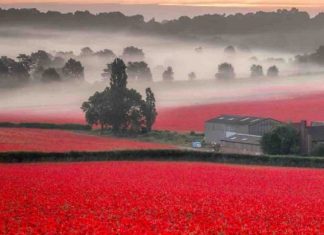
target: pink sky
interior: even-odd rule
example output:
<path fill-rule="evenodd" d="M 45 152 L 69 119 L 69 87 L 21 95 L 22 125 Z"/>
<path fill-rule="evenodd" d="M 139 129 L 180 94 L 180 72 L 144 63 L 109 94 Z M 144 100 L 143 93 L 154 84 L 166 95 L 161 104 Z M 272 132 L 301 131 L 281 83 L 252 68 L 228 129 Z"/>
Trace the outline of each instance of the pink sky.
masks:
<path fill-rule="evenodd" d="M 26 3 L 64 3 L 71 4 L 75 3 L 82 4 L 108 3 L 131 4 L 153 4 L 170 5 L 168 4 L 175 5 L 207 6 L 226 7 L 261 7 L 259 8 L 268 7 L 312 7 L 310 8 L 319 7 L 324 7 L 324 0 L 163 0 L 165 1 L 159 0 L 118 0 L 120 1 L 114 0 L 3 0 L 1 1 L 3 4 Z"/>

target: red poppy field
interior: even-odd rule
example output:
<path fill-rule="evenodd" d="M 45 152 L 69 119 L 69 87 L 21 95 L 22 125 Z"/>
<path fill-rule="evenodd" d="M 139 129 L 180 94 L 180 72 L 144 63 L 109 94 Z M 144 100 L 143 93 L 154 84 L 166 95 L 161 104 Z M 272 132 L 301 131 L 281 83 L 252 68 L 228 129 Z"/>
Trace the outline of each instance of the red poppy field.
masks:
<path fill-rule="evenodd" d="M 283 121 L 299 121 L 303 120 L 314 121 L 324 121 L 324 94 L 303 96 L 287 99 L 255 101 L 251 101 L 233 102 L 213 104 L 179 107 L 165 109 L 160 111 L 155 128 L 160 129 L 183 131 L 202 131 L 204 127 L 204 122 L 207 120 L 222 114 L 230 114 L 245 115 L 261 117 L 268 117 Z"/>
<path fill-rule="evenodd" d="M 154 143 L 134 141 L 125 139 L 93 136 L 66 131 L 58 130 L 27 129 L 27 128 L 0 128 L 0 152 L 13 151 L 27 151 L 50 152 L 84 151 L 99 151 L 125 149 L 161 149 L 172 148 L 172 146 Z"/>
<path fill-rule="evenodd" d="M 0 193 L 0 233 L 5 234 L 165 234 L 320 234 L 324 232 L 324 172 L 320 170 L 285 168 L 228 166 L 216 164 L 196 163 L 120 162 L 94 162 L 90 163 L 18 164 L 0 165 L 1 188 Z"/>
<path fill-rule="evenodd" d="M 309 121 L 324 121 L 324 94 L 312 94 L 314 95 L 301 96 L 290 98 L 273 99 L 269 100 L 255 101 L 228 102 L 202 105 L 182 106 L 170 108 L 161 108 L 158 110 L 159 114 L 155 125 L 155 129 L 163 130 L 186 131 L 202 131 L 205 121 L 218 115 L 223 114 L 230 114 L 251 115 L 263 117 L 269 117 L 284 121 L 299 121 L 305 119 Z M 0 122 L 29 122 L 66 123 L 84 123 L 84 117 L 81 111 L 75 108 L 69 110 L 63 109 L 61 112 L 58 108 L 55 112 L 47 112 L 43 110 L 38 111 L 29 109 L 23 110 L 0 111 Z"/>

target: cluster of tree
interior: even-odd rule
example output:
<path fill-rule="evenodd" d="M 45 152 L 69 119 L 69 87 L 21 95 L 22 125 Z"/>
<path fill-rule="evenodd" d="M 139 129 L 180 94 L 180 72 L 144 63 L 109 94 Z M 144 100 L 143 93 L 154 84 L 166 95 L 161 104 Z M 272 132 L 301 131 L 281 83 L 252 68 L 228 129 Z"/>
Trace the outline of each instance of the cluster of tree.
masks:
<path fill-rule="evenodd" d="M 215 75 L 216 78 L 222 80 L 230 80 L 235 78 L 235 71 L 233 66 L 229 63 L 223 63 L 218 66 L 218 71 Z M 251 75 L 249 75 L 253 78 L 259 77 L 263 77 L 264 76 L 263 67 L 260 65 L 255 65 L 255 64 L 250 67 Z M 279 70 L 276 65 L 269 67 L 267 71 L 267 76 L 270 77 L 278 77 L 279 75 Z"/>
<path fill-rule="evenodd" d="M 129 78 L 129 79 L 139 81 L 152 81 L 153 79 L 151 70 L 148 65 L 148 64 L 143 61 L 139 61 L 137 62 L 128 62 L 126 69 L 127 74 Z M 102 76 L 104 80 L 109 80 L 111 76 L 112 70 L 112 64 L 114 63 L 109 63 L 111 64 L 107 64 L 103 71 Z"/>
<path fill-rule="evenodd" d="M 173 81 L 174 79 L 174 74 L 173 69 L 170 65 L 163 73 L 162 75 L 163 81 Z"/>
<path fill-rule="evenodd" d="M 283 125 L 275 128 L 270 132 L 264 134 L 261 140 L 261 145 L 263 152 L 267 154 L 280 155 L 299 154 L 300 152 L 300 137 L 298 132 L 293 126 L 289 125 Z"/>
<path fill-rule="evenodd" d="M 38 82 L 63 81 L 77 81 L 84 79 L 84 69 L 81 63 L 73 59 L 66 61 L 62 58 L 57 56 L 53 56 L 45 51 L 40 50 L 29 55 L 21 54 L 15 59 L 17 60 L 6 57 L 0 57 L 0 86 L 12 86 L 25 84 L 29 82 Z"/>
<path fill-rule="evenodd" d="M 144 60 L 145 55 L 144 54 L 143 50 L 133 46 L 129 46 L 129 47 L 124 48 L 122 56 L 122 59 L 126 61 L 140 61 Z"/>
<path fill-rule="evenodd" d="M 251 73 L 251 77 L 254 78 L 262 77 L 264 76 L 263 67 L 260 65 L 254 65 L 256 64 L 252 65 L 250 69 Z M 277 66 L 273 65 L 274 66 L 269 67 L 266 75 L 269 77 L 278 77 L 279 75 L 279 68 L 278 70 Z"/>
<path fill-rule="evenodd" d="M 111 50 L 109 49 L 105 49 L 97 51 L 93 51 L 90 47 L 86 47 L 82 48 L 78 59 L 86 58 L 91 57 L 96 57 L 109 60 L 115 59 L 116 57 L 115 53 Z M 73 58 L 77 58 L 78 57 L 74 55 L 73 52 L 69 52 L 67 55 L 68 56 L 70 57 L 73 56 Z M 66 53 L 63 52 L 62 56 L 66 56 Z"/>
<path fill-rule="evenodd" d="M 109 49 L 105 49 L 97 51 L 95 51 L 89 47 L 85 47 L 83 48 L 82 48 L 79 55 L 73 54 L 75 53 L 71 51 L 65 52 L 64 51 L 56 52 L 56 56 L 64 59 L 71 58 L 81 60 L 87 58 L 100 58 L 113 61 L 117 56 L 113 51 Z M 145 56 L 145 55 L 142 49 L 133 46 L 129 46 L 124 48 L 121 57 L 124 61 L 139 61 L 144 60 Z"/>
<path fill-rule="evenodd" d="M 18 83 L 23 84 L 28 82 L 30 78 L 29 72 L 30 68 L 29 64 L 25 61 L 16 61 L 7 57 L 1 57 L 0 60 L 0 85 L 3 86 L 9 86 L 14 85 Z"/>
<path fill-rule="evenodd" d="M 130 16 L 126 16 L 119 12 L 92 14 L 88 11 L 77 11 L 74 13 L 62 13 L 53 11 L 49 11 L 45 13 L 41 12 L 36 9 L 0 9 L 0 23 L 6 26 L 10 25 L 29 26 L 43 26 L 49 28 L 62 28 L 85 29 L 94 28 L 104 30 L 117 30 L 156 33 L 166 35 L 197 35 L 226 34 L 278 32 L 283 32 L 299 30 L 300 28 L 317 29 L 324 27 L 324 13 L 320 13 L 316 16 L 312 17 L 306 12 L 294 8 L 290 10 L 278 10 L 274 12 L 260 12 L 243 14 L 239 13 L 230 15 L 218 14 L 197 16 L 192 18 L 184 16 L 174 20 L 161 22 L 157 22 L 153 19 L 147 22 L 144 21 L 144 17 L 140 15 Z"/>
<path fill-rule="evenodd" d="M 322 65 L 324 64 L 324 46 L 320 46 L 316 51 L 316 52 L 309 54 L 302 55 L 298 55 L 295 57 L 295 61 L 299 63 L 314 63 Z"/>
<path fill-rule="evenodd" d="M 82 109 L 85 113 L 85 117 L 88 124 L 92 126 L 95 125 L 100 125 L 102 130 L 111 128 L 114 133 L 128 131 L 136 133 L 151 131 L 157 115 L 155 104 L 155 98 L 153 93 L 150 88 L 146 88 L 146 97 L 143 101 L 141 94 L 136 91 L 137 90 L 127 88 L 127 80 L 128 78 L 126 70 L 126 65 L 122 59 L 116 58 L 110 66 L 110 87 L 108 87 L 102 92 L 97 92 L 82 104 Z"/>
<path fill-rule="evenodd" d="M 223 63 L 218 66 L 218 73 L 216 73 L 215 77 L 222 80 L 227 80 L 235 78 L 235 75 L 234 68 L 231 64 L 227 63 Z"/>

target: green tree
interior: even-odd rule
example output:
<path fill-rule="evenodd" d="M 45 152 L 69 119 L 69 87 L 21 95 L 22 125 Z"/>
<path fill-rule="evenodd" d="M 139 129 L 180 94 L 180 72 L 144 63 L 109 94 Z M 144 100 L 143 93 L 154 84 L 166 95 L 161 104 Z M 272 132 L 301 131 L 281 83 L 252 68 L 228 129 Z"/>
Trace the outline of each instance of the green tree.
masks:
<path fill-rule="evenodd" d="M 278 70 L 277 66 L 272 66 L 268 69 L 267 74 L 267 76 L 270 77 L 278 77 L 279 75 L 279 68 Z"/>
<path fill-rule="evenodd" d="M 261 140 L 261 146 L 264 152 L 268 154 L 280 155 L 281 154 L 285 155 L 290 154 L 298 154 L 300 149 L 299 144 L 300 143 L 299 138 L 299 134 L 297 130 L 293 127 L 290 125 L 283 125 L 277 127 L 270 132 L 264 134 Z"/>
<path fill-rule="evenodd" d="M 9 74 L 9 68 L 7 64 L 5 63 L 6 62 L 1 59 L 3 58 L 0 58 L 0 79 L 1 81 L 5 81 L 8 78 Z"/>
<path fill-rule="evenodd" d="M 94 54 L 93 50 L 89 47 L 85 47 L 81 49 L 81 51 L 80 56 L 82 57 L 86 57 L 93 56 Z"/>
<path fill-rule="evenodd" d="M 156 119 L 157 115 L 156 106 L 155 102 L 156 102 L 154 94 L 150 88 L 147 88 L 145 92 L 146 92 L 146 99 L 144 104 L 143 105 L 143 112 L 145 119 L 146 130 L 149 131 L 153 130 L 152 129 L 152 127 Z"/>
<path fill-rule="evenodd" d="M 262 77 L 264 76 L 263 69 L 264 68 L 260 65 L 254 65 L 256 64 L 252 65 L 250 69 L 251 73 L 251 78 L 255 78 Z"/>
<path fill-rule="evenodd" d="M 119 89 L 121 90 L 126 89 L 127 83 L 127 79 L 126 66 L 123 60 L 122 60 L 118 58 L 116 59 L 115 59 L 111 65 L 111 69 L 110 86 L 113 89 Z"/>
<path fill-rule="evenodd" d="M 101 125 L 102 130 L 111 127 L 114 133 L 117 133 L 121 131 L 125 131 L 140 132 L 144 127 L 146 120 L 144 115 L 143 108 L 146 102 L 142 100 L 142 95 L 135 90 L 127 88 L 127 80 L 126 67 L 122 59 L 115 59 L 113 63 L 108 67 L 111 71 L 110 83 L 110 87 L 108 87 L 102 92 L 97 92 L 89 98 L 87 102 L 84 102 L 81 108 L 85 113 L 88 124 L 93 125 Z M 149 95 L 154 98 L 153 92 Z"/>
<path fill-rule="evenodd" d="M 48 67 L 51 65 L 52 61 L 51 55 L 45 51 L 41 50 L 38 51 L 31 54 L 30 58 L 33 64 L 47 68 Z"/>
<path fill-rule="evenodd" d="M 139 62 L 129 62 L 127 66 L 127 73 L 130 79 L 137 80 L 147 81 L 151 81 L 152 79 L 152 74 L 150 69 L 148 66 L 148 64 L 143 61 Z"/>
<path fill-rule="evenodd" d="M 167 70 L 164 71 L 162 75 L 163 80 L 166 81 L 173 81 L 174 79 L 174 73 L 172 67 L 169 66 L 167 69 Z"/>
<path fill-rule="evenodd" d="M 122 58 L 126 61 L 139 61 L 144 60 L 145 55 L 143 51 L 143 50 L 133 46 L 129 46 L 129 47 L 124 48 Z"/>
<path fill-rule="evenodd" d="M 218 72 L 215 76 L 217 77 L 215 78 L 227 80 L 235 78 L 235 74 L 234 69 L 232 65 L 228 63 L 223 63 L 218 66 Z"/>
<path fill-rule="evenodd" d="M 72 80 L 84 80 L 84 68 L 81 63 L 82 62 L 77 61 L 73 59 L 69 59 L 67 63 L 64 66 L 62 70 L 63 74 L 67 79 Z"/>
<path fill-rule="evenodd" d="M 41 81 L 44 82 L 56 82 L 61 81 L 61 77 L 60 76 L 56 70 L 55 68 L 49 68 L 43 71 L 42 76 Z"/>
<path fill-rule="evenodd" d="M 27 68 L 24 63 L 20 62 L 15 62 L 11 67 L 11 74 L 14 80 L 19 83 L 24 83 L 28 82 L 30 77 L 29 72 L 28 66 Z"/>

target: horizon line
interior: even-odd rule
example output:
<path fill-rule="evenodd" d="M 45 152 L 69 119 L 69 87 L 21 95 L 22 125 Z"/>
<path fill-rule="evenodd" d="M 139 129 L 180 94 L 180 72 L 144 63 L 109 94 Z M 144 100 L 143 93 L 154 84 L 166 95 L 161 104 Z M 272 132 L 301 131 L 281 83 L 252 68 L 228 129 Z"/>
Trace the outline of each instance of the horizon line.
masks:
<path fill-rule="evenodd" d="M 90 2 L 92 3 L 86 2 L 66 2 L 50 1 L 48 2 L 16 2 L 12 3 L 8 2 L 0 3 L 0 5 L 45 5 L 55 4 L 58 5 L 113 5 L 128 6 L 126 5 L 133 6 L 161 6 L 190 7 L 204 7 L 227 8 L 261 8 L 259 9 L 265 8 L 280 9 L 285 8 L 283 9 L 304 8 L 319 8 L 324 7 L 324 3 L 320 4 L 302 4 L 304 3 L 289 5 L 290 4 L 265 3 L 267 4 L 245 3 L 130 3 L 98 2 Z"/>

